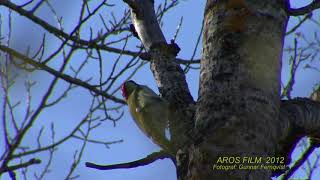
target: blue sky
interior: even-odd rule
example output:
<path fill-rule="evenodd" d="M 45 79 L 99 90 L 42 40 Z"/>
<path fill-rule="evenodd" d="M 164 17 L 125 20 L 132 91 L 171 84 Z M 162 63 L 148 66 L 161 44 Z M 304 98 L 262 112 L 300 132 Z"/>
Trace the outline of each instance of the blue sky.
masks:
<path fill-rule="evenodd" d="M 106 141 L 111 141 L 123 139 L 123 143 L 111 145 L 109 149 L 101 145 L 89 144 L 86 149 L 81 163 L 75 173 L 80 175 L 80 179 L 94 179 L 131 180 L 151 179 L 156 180 L 176 180 L 175 169 L 170 160 L 160 160 L 150 165 L 128 170 L 98 171 L 84 167 L 84 162 L 88 161 L 103 164 L 110 164 L 126 162 L 136 160 L 144 157 L 154 151 L 160 150 L 149 139 L 142 134 L 134 123 L 127 111 L 127 107 L 124 107 L 124 116 L 117 124 L 114 128 L 112 123 L 107 121 L 102 123 L 101 127 L 95 130 L 91 137 Z M 24 145 L 31 145 L 35 143 L 35 137 L 43 125 L 45 128 L 42 140 L 44 144 L 49 144 L 48 138 L 50 137 L 50 122 L 54 122 L 56 130 L 56 139 L 59 139 L 68 133 L 87 111 L 90 103 L 90 93 L 82 88 L 75 88 L 61 104 L 44 112 L 40 115 L 39 120 L 32 128 L 25 140 Z M 162 29 L 167 40 L 173 37 L 181 17 L 183 17 L 182 27 L 176 41 L 182 49 L 177 57 L 187 59 L 191 57 L 200 30 L 203 17 L 204 1 L 199 1 L 183 0 L 176 8 L 168 13 L 164 18 Z M 12 46 L 24 53 L 26 46 L 37 47 L 42 37 L 42 28 L 13 13 L 13 35 Z M 66 170 L 70 168 L 75 149 L 79 148 L 82 142 L 76 139 L 73 139 L 60 146 L 56 154 L 55 153 L 51 170 L 46 179 L 52 180 L 63 179 L 66 175 Z M 308 96 L 316 82 L 320 82 L 319 72 L 312 70 L 299 70 L 296 82 L 293 96 Z M 57 14 L 64 17 L 63 26 L 68 33 L 75 24 L 80 5 L 70 1 L 53 1 L 53 5 L 60 8 L 56 8 Z M 37 71 L 31 74 L 26 74 L 31 79 L 38 81 L 34 89 L 32 105 L 35 107 L 38 103 L 49 82 L 48 80 L 53 78 L 45 72 Z M 147 63 L 132 79 L 140 83 L 147 85 L 157 92 L 157 88 Z M 195 99 L 197 98 L 199 74 L 198 70 L 191 70 L 187 75 L 187 80 L 192 94 Z M 25 100 L 24 87 L 22 81 L 25 79 L 19 79 L 14 88 L 12 94 L 13 98 Z M 89 62 L 86 69 L 79 76 L 84 79 L 96 75 L 97 62 Z M 46 5 L 39 9 L 38 15 L 50 23 L 56 25 L 55 20 Z M 311 23 L 307 23 L 297 31 L 310 32 L 315 31 L 316 26 Z M 117 1 L 114 0 L 109 3 L 115 3 L 117 10 L 114 15 L 121 15 L 126 7 L 123 3 L 116 3 Z M 106 59 L 105 73 L 108 73 L 108 60 L 112 62 L 115 56 L 108 53 L 102 53 L 103 59 Z M 48 49 L 57 47 L 57 39 L 52 36 L 48 36 Z M 73 57 L 73 66 L 79 64 L 83 59 L 83 53 L 76 53 Z M 102 27 L 98 17 L 88 22 L 87 27 Z M 66 88 L 66 83 L 60 81 L 53 95 L 58 96 L 62 89 Z M 287 64 L 284 60 L 282 76 L 284 81 L 287 77 Z M 293 2 L 296 7 L 306 4 L 311 1 L 294 0 Z M 38 157 L 45 162 L 48 157 L 48 153 L 41 153 Z M 292 44 L 294 35 L 287 37 L 285 44 Z M 20 110 L 16 113 L 18 117 L 22 117 L 24 111 L 22 106 Z M 59 66 L 59 55 L 55 62 L 50 64 L 54 67 Z M 132 47 L 140 43 L 134 39 L 129 45 Z M 201 42 L 196 55 L 196 58 L 200 58 L 201 46 Z M 289 24 L 289 28 L 297 21 L 293 19 Z M 104 12 L 105 17 L 110 17 L 108 12 Z M 311 33 L 307 33 L 308 38 L 312 38 Z M 288 59 L 288 55 L 284 54 L 284 59 Z M 4 142 L 1 137 L 0 144 Z M 30 173 L 30 179 L 32 179 L 32 173 Z M 0 7 L 0 12 L 4 9 Z M 317 16 L 319 20 L 319 10 Z M 31 169 L 39 167 L 34 166 Z"/>

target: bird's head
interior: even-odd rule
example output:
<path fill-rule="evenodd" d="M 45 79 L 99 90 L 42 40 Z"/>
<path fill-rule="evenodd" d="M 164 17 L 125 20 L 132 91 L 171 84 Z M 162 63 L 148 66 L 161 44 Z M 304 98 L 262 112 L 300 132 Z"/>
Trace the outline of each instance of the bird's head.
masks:
<path fill-rule="evenodd" d="M 125 98 L 126 101 L 130 95 L 139 85 L 140 84 L 138 84 L 132 80 L 131 80 L 124 82 L 121 87 L 122 96 Z"/>

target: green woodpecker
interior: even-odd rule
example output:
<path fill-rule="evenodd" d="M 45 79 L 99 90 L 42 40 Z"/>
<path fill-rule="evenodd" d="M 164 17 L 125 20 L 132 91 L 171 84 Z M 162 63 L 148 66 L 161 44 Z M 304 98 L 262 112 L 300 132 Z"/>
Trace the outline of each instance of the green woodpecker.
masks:
<path fill-rule="evenodd" d="M 131 114 L 136 123 L 142 132 L 148 136 L 153 142 L 157 144 L 165 150 L 171 151 L 170 144 L 169 121 L 169 106 L 168 102 L 164 99 L 160 97 L 152 90 L 148 86 L 140 85 L 131 80 L 124 83 L 121 87 L 122 95 L 126 101 L 128 105 Z"/>

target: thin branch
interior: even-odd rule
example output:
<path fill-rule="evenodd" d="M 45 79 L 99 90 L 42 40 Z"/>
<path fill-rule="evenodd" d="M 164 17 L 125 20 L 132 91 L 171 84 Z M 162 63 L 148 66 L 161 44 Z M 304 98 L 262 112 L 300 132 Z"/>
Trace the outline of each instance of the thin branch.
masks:
<path fill-rule="evenodd" d="M 194 59 L 194 58 L 196 54 L 198 47 L 198 46 L 200 42 L 200 40 L 202 36 L 204 25 L 204 21 L 203 19 L 200 31 L 197 39 L 196 44 L 194 48 L 193 53 L 189 62 L 184 69 L 185 74 L 186 73 L 191 69 L 190 66 L 194 61 L 197 61 L 195 60 Z M 199 62 L 200 64 L 200 59 Z"/>
<path fill-rule="evenodd" d="M 40 63 L 12 49 L 6 46 L 0 45 L 0 50 L 1 50 L 10 54 L 20 59 L 26 63 L 31 65 L 35 67 L 45 71 L 51 74 L 56 77 L 58 77 L 72 84 L 75 84 L 85 88 L 91 91 L 97 93 L 95 94 L 101 95 L 117 103 L 124 104 L 126 104 L 124 100 L 117 98 L 106 93 L 93 87 L 92 85 L 88 84 L 88 83 L 76 78 L 74 78 L 68 75 L 60 73 L 57 71 L 46 65 L 42 63 Z"/>
<path fill-rule="evenodd" d="M 86 133 L 85 133 L 83 138 L 84 138 L 82 146 L 81 145 L 79 155 L 77 149 L 74 154 L 74 158 L 73 163 L 72 163 L 69 171 L 65 179 L 73 179 L 74 177 L 78 177 L 78 175 L 72 176 L 76 168 L 79 164 L 81 160 L 82 156 L 88 141 L 87 140 L 91 131 L 90 130 L 92 129 L 90 129 L 92 122 L 92 114 L 94 111 L 91 110 L 95 107 L 94 106 L 94 99 L 93 97 L 90 109 L 91 111 L 89 114 L 88 119 L 88 125 Z M 81 128 L 79 128 L 80 133 L 81 132 Z M 78 154 L 78 157 L 77 155 Z"/>
<path fill-rule="evenodd" d="M 294 53 L 292 57 L 290 59 L 290 64 L 289 79 L 287 85 L 284 87 L 283 92 L 281 96 L 281 98 L 286 97 L 289 99 L 291 99 L 291 93 L 293 89 L 294 83 L 295 85 L 295 79 L 296 71 L 298 68 L 301 61 L 300 61 L 299 57 L 297 50 L 298 52 L 298 42 L 296 38 L 294 40 Z"/>
<path fill-rule="evenodd" d="M 17 180 L 16 177 L 16 175 L 14 171 L 9 171 L 9 175 L 12 180 Z"/>
<path fill-rule="evenodd" d="M 29 161 L 15 165 L 9 166 L 5 168 L 0 169 L 0 174 L 5 173 L 3 172 L 13 171 L 18 169 L 25 168 L 31 165 L 38 164 L 42 163 L 41 162 L 41 160 L 40 159 L 32 158 L 34 159 L 30 159 Z"/>
<path fill-rule="evenodd" d="M 42 180 L 46 174 L 50 172 L 49 168 L 52 162 L 54 153 L 56 149 L 54 147 L 50 149 L 49 150 L 49 158 L 47 162 L 44 167 L 43 171 L 41 172 L 39 176 L 38 176 L 35 174 L 36 179 L 38 180 Z M 53 145 L 55 141 L 55 134 L 54 125 L 55 124 L 51 123 L 51 138 Z M 39 148 L 41 148 L 40 146 Z"/>
<path fill-rule="evenodd" d="M 319 148 L 319 144 L 315 143 L 314 144 L 312 140 L 310 145 L 301 156 L 287 172 L 285 172 L 285 173 L 281 178 L 281 180 L 288 180 L 302 165 L 314 151 L 318 146 Z"/>
<path fill-rule="evenodd" d="M 105 170 L 122 169 L 127 169 L 134 168 L 147 165 L 152 163 L 157 160 L 161 159 L 170 158 L 175 164 L 175 161 L 173 157 L 167 153 L 166 153 L 163 151 L 158 151 L 160 152 L 155 152 L 142 159 L 137 160 L 135 161 L 124 163 L 108 165 L 100 165 L 88 162 L 86 162 L 86 167 L 92 168 L 100 170 Z"/>
<path fill-rule="evenodd" d="M 176 29 L 176 31 L 172 39 L 174 41 L 176 41 L 176 39 L 181 29 L 183 21 L 183 15 L 180 19 L 179 23 Z"/>
<path fill-rule="evenodd" d="M 33 13 L 42 5 L 43 2 L 44 4 L 45 0 L 40 0 L 32 9 L 30 12 Z"/>
<path fill-rule="evenodd" d="M 114 33 L 118 33 L 120 31 L 117 29 L 115 29 L 104 35 L 100 37 L 98 37 L 93 40 L 85 40 L 71 34 L 71 35 L 47 23 L 47 22 L 36 16 L 30 12 L 22 8 L 7 0 L 3 0 L 5 1 L 0 1 L 0 5 L 3 5 L 14 11 L 19 14 L 26 17 L 27 18 L 40 26 L 46 30 L 50 33 L 51 33 L 58 37 L 63 37 L 66 41 L 68 40 L 72 40 L 72 41 L 77 43 L 78 44 L 74 47 L 79 46 L 79 48 L 90 48 L 101 49 L 110 52 L 132 56 L 138 56 L 141 55 L 137 52 L 119 49 L 118 48 L 110 47 L 104 44 L 98 44 L 99 41 L 104 39 L 105 38 L 110 34 Z M 188 60 L 180 59 L 181 58 L 176 58 L 176 61 L 181 64 L 187 64 L 192 63 Z M 201 60 L 195 60 L 191 62 L 193 63 L 191 64 L 199 64 Z M 127 19 L 125 18 L 118 23 L 123 22 Z M 145 60 L 151 60 L 149 59 L 142 59 Z M 122 30 L 126 30 L 128 29 L 124 29 Z M 67 42 L 63 43 L 64 44 Z M 81 47 L 84 46 L 86 47 Z"/>
<path fill-rule="evenodd" d="M 23 7 L 27 6 L 33 2 L 33 0 L 30 0 L 21 5 L 19 5 L 19 7 Z"/>
<path fill-rule="evenodd" d="M 299 8 L 295 9 L 290 7 L 288 7 L 287 12 L 290 16 L 299 16 L 311 13 L 312 11 L 320 8 L 320 0 L 313 0 L 311 3 L 306 6 Z"/>
<path fill-rule="evenodd" d="M 23 157 L 24 156 L 49 150 L 54 148 L 65 142 L 71 138 L 77 131 L 79 131 L 81 126 L 85 123 L 86 123 L 90 115 L 94 111 L 98 109 L 101 105 L 101 103 L 98 103 L 93 109 L 89 110 L 89 111 L 85 116 L 73 129 L 69 134 L 57 141 L 56 142 L 44 147 L 38 148 L 31 150 L 12 155 L 12 159 L 17 158 Z"/>
<path fill-rule="evenodd" d="M 82 137 L 75 135 L 71 136 L 76 139 L 82 140 L 85 141 L 92 143 L 104 145 L 105 147 L 109 149 L 110 147 L 109 145 L 118 143 L 122 143 L 123 141 L 122 139 L 108 142 L 101 141 L 92 139 L 85 139 Z"/>
<path fill-rule="evenodd" d="M 0 5 L 3 5 L 14 11 L 19 14 L 26 17 L 27 18 L 40 26 L 46 30 L 50 33 L 51 33 L 58 37 L 63 37 L 66 41 L 70 40 L 77 43 L 78 44 L 74 46 L 76 47 L 83 48 L 90 48 L 101 49 L 110 52 L 132 56 L 137 56 L 141 55 L 137 52 L 110 47 L 104 44 L 98 44 L 98 42 L 102 40 L 108 36 L 110 34 L 119 32 L 119 29 L 115 29 L 104 35 L 100 37 L 100 36 L 96 38 L 93 40 L 88 40 L 82 39 L 76 36 L 71 35 L 47 23 L 47 22 L 36 16 L 30 12 L 22 8 L 7 0 L 3 0 L 5 1 L 0 1 Z M 191 62 L 188 60 L 186 60 L 178 58 L 177 57 L 176 61 L 181 64 L 188 64 Z M 197 64 L 200 63 L 200 60 L 195 60 L 191 63 Z M 119 23 L 124 21 L 127 19 L 122 19 Z M 146 60 L 151 60 L 149 59 L 143 59 Z M 128 29 L 124 29 L 122 30 L 126 30 Z M 67 42 L 63 43 L 64 44 Z M 86 47 L 81 47 L 84 46 Z"/>
<path fill-rule="evenodd" d="M 299 21 L 293 28 L 286 32 L 285 36 L 286 34 L 286 36 L 296 31 L 304 22 L 312 17 L 312 13 L 307 14 L 309 15 L 303 16 L 305 17 L 301 20 L 299 20 Z"/>
<path fill-rule="evenodd" d="M 12 157 L 14 153 L 20 145 L 25 135 L 30 129 L 38 118 L 38 117 L 45 108 L 45 103 L 46 105 L 47 101 L 51 95 L 53 90 L 55 87 L 58 81 L 58 77 L 55 77 L 53 81 L 50 84 L 47 90 L 42 98 L 40 103 L 35 111 L 30 118 L 30 119 L 24 127 L 22 127 L 18 134 L 15 136 L 12 144 L 9 148 L 8 152 L 2 162 L 1 167 L 3 169 L 7 167 L 8 167 L 8 163 L 14 158 Z M 59 71 L 61 73 L 64 71 L 68 62 L 69 61 L 65 61 L 60 68 Z"/>
<path fill-rule="evenodd" d="M 77 44 L 86 46 L 92 48 L 97 48 L 116 53 L 121 53 L 121 50 L 120 50 L 116 48 L 109 47 L 103 44 L 98 44 L 98 41 L 90 41 L 82 39 L 80 39 L 76 36 L 71 36 L 67 33 L 47 23 L 47 22 L 28 11 L 22 8 L 7 0 L 2 0 L 4 1 L 0 1 L 0 5 L 6 6 L 8 8 L 16 12 L 22 16 L 24 16 L 35 23 L 39 25 L 50 33 L 53 34 L 58 37 L 62 37 L 67 40 L 72 40 L 72 41 L 77 43 Z M 126 53 L 129 55 L 134 55 L 129 51 Z M 92 17 L 92 13 L 85 18 L 88 19 L 91 15 Z M 100 40 L 99 37 L 98 40 Z"/>

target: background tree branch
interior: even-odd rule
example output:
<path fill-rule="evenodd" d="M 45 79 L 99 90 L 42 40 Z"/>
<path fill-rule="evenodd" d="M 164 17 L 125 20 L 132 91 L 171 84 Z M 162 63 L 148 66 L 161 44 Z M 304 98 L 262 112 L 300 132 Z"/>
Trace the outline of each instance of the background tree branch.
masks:
<path fill-rule="evenodd" d="M 0 46 L 0 50 L 6 52 L 28 64 L 34 66 L 35 68 L 43 70 L 51 74 L 56 77 L 58 77 L 72 84 L 78 85 L 87 89 L 91 91 L 97 93 L 95 94 L 101 95 L 117 103 L 124 104 L 126 104 L 124 100 L 117 98 L 108 94 L 107 93 L 95 88 L 95 87 L 91 85 L 84 81 L 77 79 L 65 74 L 63 74 L 51 68 L 43 63 L 38 62 L 8 47 L 1 45 Z"/>
<path fill-rule="evenodd" d="M 312 11 L 320 8 L 320 1 L 318 0 L 313 0 L 311 3 L 306 6 L 300 8 L 294 9 L 293 7 L 292 9 L 289 5 L 287 11 L 290 16 L 299 16 L 311 13 Z"/>
<path fill-rule="evenodd" d="M 123 169 L 127 169 L 134 168 L 147 165 L 152 163 L 157 160 L 166 158 L 170 158 L 175 164 L 175 160 L 173 156 L 163 151 L 158 151 L 160 152 L 155 152 L 142 159 L 137 160 L 135 161 L 124 163 L 108 165 L 100 165 L 89 162 L 86 162 L 86 166 L 90 168 L 92 168 L 100 170 L 104 170 Z"/>
<path fill-rule="evenodd" d="M 19 170 L 17 169 L 25 168 L 32 165 L 39 164 L 41 163 L 41 160 L 40 159 L 32 158 L 34 159 L 30 159 L 29 161 L 21 163 L 16 165 L 12 165 L 4 168 L 0 168 L 0 174 L 4 173 L 5 172 Z"/>
<path fill-rule="evenodd" d="M 288 180 L 305 162 L 314 151 L 315 149 L 319 147 L 319 142 L 314 142 L 316 141 L 311 140 L 311 144 L 310 145 L 302 154 L 298 160 L 293 164 L 291 168 L 282 175 L 281 180 Z"/>

